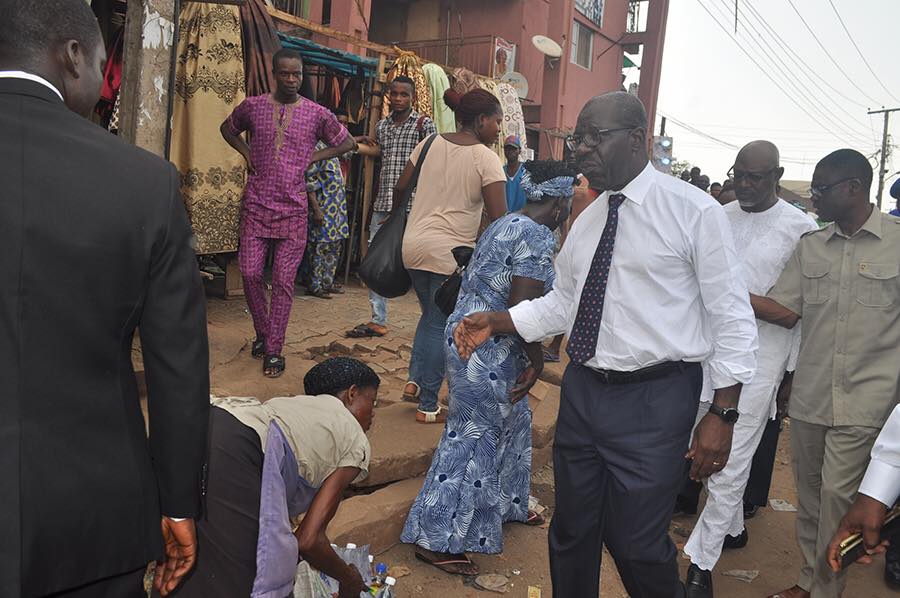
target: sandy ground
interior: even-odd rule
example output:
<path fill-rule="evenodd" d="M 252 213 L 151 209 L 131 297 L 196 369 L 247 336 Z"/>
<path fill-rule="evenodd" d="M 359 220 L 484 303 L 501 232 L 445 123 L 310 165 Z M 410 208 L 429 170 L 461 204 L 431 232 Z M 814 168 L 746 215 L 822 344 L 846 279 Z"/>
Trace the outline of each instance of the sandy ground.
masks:
<path fill-rule="evenodd" d="M 253 335 L 252 325 L 243 300 L 209 299 L 209 322 L 212 388 L 214 394 L 268 397 L 302 393 L 302 378 L 308 368 L 342 340 L 342 331 L 368 319 L 369 307 L 364 289 L 348 288 L 347 294 L 328 301 L 297 295 L 286 343 L 287 372 L 281 379 L 269 380 L 261 376 L 261 363 L 249 357 L 249 342 Z M 713 577 L 717 598 L 761 598 L 795 584 L 800 558 L 794 539 L 794 513 L 774 512 L 769 507 L 748 522 L 750 541 L 746 548 L 725 553 Z M 551 596 L 547 551 L 547 530 L 512 524 L 505 529 L 505 553 L 495 556 L 475 556 L 483 572 L 509 576 L 508 596 L 528 596 L 528 586 L 540 587 L 544 598 Z M 376 366 L 383 381 L 380 397 L 383 405 L 397 400 L 406 375 L 406 365 L 418 315 L 418 307 L 412 295 L 390 302 L 391 334 L 384 339 L 367 340 L 345 347 Z M 398 596 L 473 596 L 486 594 L 466 584 L 463 578 L 449 576 L 414 559 L 411 546 L 397 546 L 378 558 L 382 562 L 409 570 L 398 581 Z M 879 560 L 869 567 L 853 566 L 845 596 L 852 598 L 886 598 L 900 595 L 888 589 L 882 580 L 883 560 Z M 782 434 L 770 498 L 779 498 L 797 504 L 787 448 L 789 431 Z M 601 597 L 626 597 L 612 560 L 606 554 L 602 564 Z M 536 474 L 533 493 L 552 506 L 552 470 L 546 468 Z M 694 522 L 694 518 L 675 518 L 671 534 L 676 544 L 683 544 Z M 751 584 L 720 574 L 731 569 L 759 570 L 759 574 Z M 679 559 L 683 576 L 688 561 Z"/>

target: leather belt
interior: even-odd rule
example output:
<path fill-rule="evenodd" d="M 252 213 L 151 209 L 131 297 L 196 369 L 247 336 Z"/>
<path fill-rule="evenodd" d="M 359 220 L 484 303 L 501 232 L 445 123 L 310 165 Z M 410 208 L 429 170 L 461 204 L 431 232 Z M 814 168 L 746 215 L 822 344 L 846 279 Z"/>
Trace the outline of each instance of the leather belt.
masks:
<path fill-rule="evenodd" d="M 645 382 L 662 378 L 674 373 L 682 373 L 692 366 L 697 366 L 698 364 L 679 361 L 677 362 L 666 362 L 646 367 L 638 370 L 630 371 L 622 371 L 588 368 L 598 379 L 600 383 L 613 385 L 620 384 L 627 384 Z"/>

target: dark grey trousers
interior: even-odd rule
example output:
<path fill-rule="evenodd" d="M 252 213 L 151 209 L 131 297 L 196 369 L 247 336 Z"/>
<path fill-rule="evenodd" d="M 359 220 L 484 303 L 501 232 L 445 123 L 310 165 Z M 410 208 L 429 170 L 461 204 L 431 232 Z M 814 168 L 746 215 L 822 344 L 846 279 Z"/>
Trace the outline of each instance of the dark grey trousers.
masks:
<path fill-rule="evenodd" d="M 607 545 L 630 597 L 636 598 L 675 598 L 683 595 L 676 559 L 676 550 L 667 533 L 677 492 L 681 486 L 684 459 L 698 407 L 702 384 L 701 367 L 697 364 L 686 364 L 681 371 L 653 381 L 616 385 L 603 384 L 594 370 L 573 364 L 567 368 L 562 385 L 562 396 L 553 452 L 556 506 L 549 533 L 550 561 L 554 596 L 569 598 L 598 598 L 602 545 Z"/>

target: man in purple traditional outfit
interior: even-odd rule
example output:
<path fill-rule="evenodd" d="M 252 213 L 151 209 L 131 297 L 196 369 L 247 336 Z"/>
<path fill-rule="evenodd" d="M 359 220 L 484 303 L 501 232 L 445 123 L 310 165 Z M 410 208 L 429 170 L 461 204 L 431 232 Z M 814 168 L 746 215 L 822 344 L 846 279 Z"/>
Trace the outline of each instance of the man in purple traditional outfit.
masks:
<path fill-rule="evenodd" d="M 246 158 L 249 174 L 242 205 L 240 232 L 239 262 L 247 302 L 256 332 L 251 355 L 257 358 L 265 357 L 263 371 L 267 377 L 279 377 L 286 366 L 281 352 L 292 303 L 296 273 L 306 248 L 308 207 L 304 174 L 311 163 L 339 156 L 357 148 L 354 139 L 329 110 L 299 95 L 303 65 L 300 55 L 293 50 L 282 49 L 273 56 L 273 71 L 277 84 L 275 93 L 246 98 L 221 125 L 221 132 L 225 140 Z M 263 273 L 268 251 L 274 252 L 272 279 L 271 307 L 267 309 Z M 316 151 L 315 147 L 319 139 L 331 147 Z M 245 131 L 250 133 L 249 145 L 240 135 Z"/>

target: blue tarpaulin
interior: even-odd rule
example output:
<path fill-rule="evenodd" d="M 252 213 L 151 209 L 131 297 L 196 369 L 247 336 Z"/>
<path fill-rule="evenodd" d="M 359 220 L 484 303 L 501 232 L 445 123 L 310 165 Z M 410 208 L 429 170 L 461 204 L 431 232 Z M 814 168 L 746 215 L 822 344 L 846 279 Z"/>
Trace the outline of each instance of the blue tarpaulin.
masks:
<path fill-rule="evenodd" d="M 344 51 L 327 47 L 306 39 L 294 37 L 279 33 L 278 35 L 283 47 L 298 51 L 301 55 L 305 64 L 318 65 L 347 76 L 356 76 L 361 72 L 367 77 L 374 77 L 378 64 L 378 59 L 363 57 Z"/>

